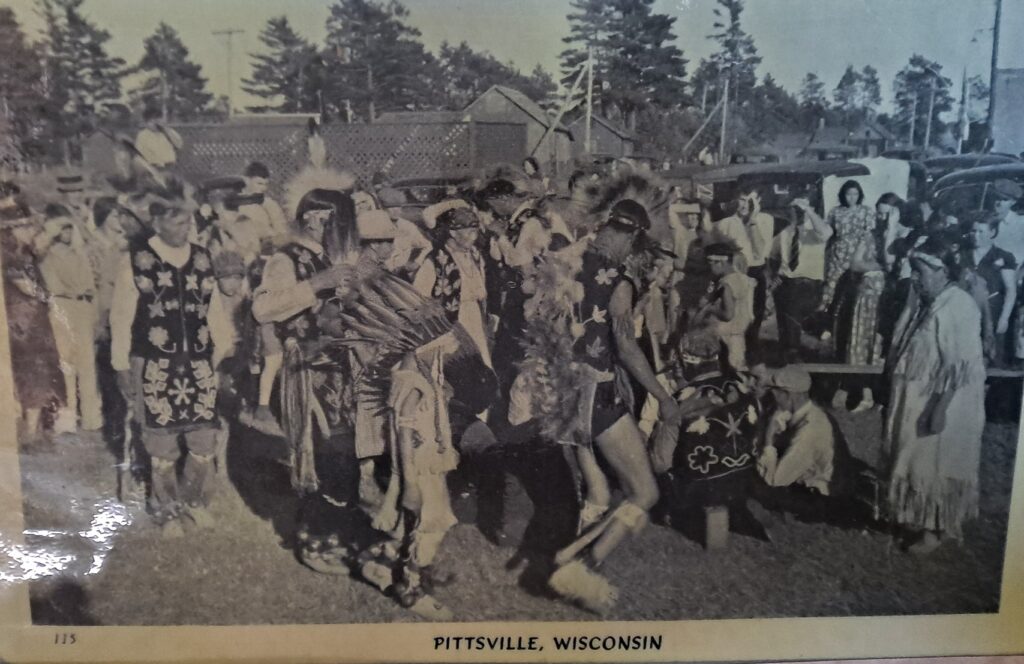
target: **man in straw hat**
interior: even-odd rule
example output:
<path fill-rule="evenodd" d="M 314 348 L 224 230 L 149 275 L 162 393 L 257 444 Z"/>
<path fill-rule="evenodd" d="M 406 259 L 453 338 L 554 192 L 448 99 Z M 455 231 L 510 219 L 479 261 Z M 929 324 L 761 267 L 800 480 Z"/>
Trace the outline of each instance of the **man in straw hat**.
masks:
<path fill-rule="evenodd" d="M 662 420 L 677 418 L 679 406 L 659 382 L 634 337 L 633 286 L 625 276 L 624 263 L 651 225 L 646 209 L 634 200 L 626 199 L 616 203 L 584 255 L 578 279 L 584 288 L 580 310 L 588 317 L 573 347 L 577 365 L 581 369 L 580 402 L 588 405 L 574 443 L 587 491 L 580 517 L 582 536 L 556 555 L 557 569 L 548 581 L 553 590 L 593 611 L 604 612 L 616 602 L 617 590 L 596 570 L 627 536 L 641 532 L 648 520 L 648 512 L 658 500 L 658 489 L 645 446 L 645 439 L 617 386 L 616 370 L 625 370 L 658 400 Z M 611 495 L 608 483 L 596 460 L 598 453 L 606 460 L 625 492 L 625 500 L 608 513 Z"/>

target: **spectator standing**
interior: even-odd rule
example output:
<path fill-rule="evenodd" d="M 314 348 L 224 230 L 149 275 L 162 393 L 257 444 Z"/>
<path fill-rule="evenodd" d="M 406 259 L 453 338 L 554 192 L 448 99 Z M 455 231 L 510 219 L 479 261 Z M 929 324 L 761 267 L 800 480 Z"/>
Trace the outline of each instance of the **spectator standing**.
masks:
<path fill-rule="evenodd" d="M 774 235 L 774 217 L 760 210 L 760 197 L 756 191 L 748 191 L 741 195 L 737 203 L 736 214 L 721 220 L 716 225 L 717 234 L 723 239 L 735 244 L 744 260 L 746 275 L 754 279 L 755 287 L 753 299 L 753 319 L 746 333 L 746 345 L 753 357 L 759 357 L 759 347 L 760 329 L 765 316 L 767 299 L 768 271 L 766 261 L 771 251 Z"/>
<path fill-rule="evenodd" d="M 778 277 L 774 295 L 780 344 L 787 361 L 796 361 L 800 360 L 801 337 L 803 321 L 814 312 L 820 301 L 824 282 L 825 250 L 832 231 L 811 206 L 807 199 L 800 198 L 793 201 L 794 221 L 780 232 L 775 241 L 773 255 L 778 264 L 777 272 Z"/>
<path fill-rule="evenodd" d="M 60 357 L 67 393 L 67 408 L 58 416 L 57 432 L 77 430 L 77 416 L 81 415 L 81 428 L 86 431 L 96 431 L 102 428 L 102 404 L 97 382 L 95 336 L 97 325 L 96 287 L 91 265 L 83 247 L 75 244 L 75 226 L 69 210 L 61 204 L 50 204 L 47 208 L 43 234 L 37 239 L 36 246 L 41 255 L 40 270 L 50 296 L 50 320 Z"/>
<path fill-rule="evenodd" d="M 39 230 L 36 219 L 26 205 L 14 199 L 19 189 L 10 182 L 0 182 L 0 248 L 3 270 L 4 296 L 14 391 L 20 413 L 22 439 L 27 445 L 40 440 L 43 428 L 42 415 L 44 411 L 55 411 L 66 404 L 66 388 L 51 324 L 47 302 L 49 298 L 38 269 L 32 243 Z"/>
<path fill-rule="evenodd" d="M 975 296 L 982 314 L 985 356 L 994 366 L 1004 366 L 1013 349 L 1007 345 L 1007 334 L 1010 324 L 1010 318 L 1017 295 L 1016 271 L 1017 265 L 1013 255 L 995 245 L 1000 225 L 997 212 L 973 211 L 965 215 L 966 246 L 962 250 L 962 265 L 965 270 L 962 284 L 968 292 Z"/>
<path fill-rule="evenodd" d="M 825 311 L 834 306 L 834 301 L 840 297 L 849 296 L 848 292 L 840 292 L 840 280 L 848 273 L 854 253 L 864 240 L 865 236 L 870 235 L 875 225 L 875 212 L 864 204 L 864 195 L 861 187 L 855 180 L 848 180 L 841 187 L 839 193 L 839 204 L 829 211 L 826 221 L 833 232 L 826 250 L 825 279 L 819 310 Z"/>
<path fill-rule="evenodd" d="M 985 419 L 984 398 L 985 374 L 981 336 L 981 315 L 973 298 L 956 285 L 958 267 L 955 255 L 941 239 L 930 237 L 911 253 L 910 260 L 919 300 L 905 309 L 897 327 L 889 359 L 891 394 L 885 422 L 884 448 L 889 474 L 888 500 L 892 520 L 920 539 L 909 548 L 911 552 L 925 554 L 937 548 L 944 539 L 961 537 L 963 523 L 978 513 L 980 450 Z"/>

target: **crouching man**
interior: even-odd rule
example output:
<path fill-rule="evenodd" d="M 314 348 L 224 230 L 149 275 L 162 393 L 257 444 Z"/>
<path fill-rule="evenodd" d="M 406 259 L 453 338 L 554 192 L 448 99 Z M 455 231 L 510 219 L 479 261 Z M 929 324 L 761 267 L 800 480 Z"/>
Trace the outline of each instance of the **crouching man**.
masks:
<path fill-rule="evenodd" d="M 755 498 L 768 510 L 788 512 L 805 521 L 826 521 L 842 525 L 853 525 L 864 520 L 858 513 L 858 503 L 853 497 L 857 461 L 852 458 L 841 434 L 823 409 L 808 397 L 812 379 L 805 370 L 789 366 L 768 372 L 764 382 L 776 404 L 775 414 L 768 423 L 763 447 L 759 455 L 757 466 L 760 479 L 754 491 Z"/>
<path fill-rule="evenodd" d="M 188 241 L 192 218 L 182 199 L 151 203 L 150 209 L 155 235 L 132 244 L 115 280 L 111 313 L 111 365 L 117 372 L 119 386 L 141 428 L 143 445 L 152 458 L 152 482 L 151 511 L 165 538 L 182 536 L 184 526 L 210 527 L 213 522 L 207 509 L 219 426 L 216 412 L 217 380 L 214 370 L 215 347 L 225 348 L 231 344 L 229 327 L 218 294 L 210 256 L 205 249 Z M 187 454 L 180 483 L 177 474 L 179 438 L 183 436 Z"/>

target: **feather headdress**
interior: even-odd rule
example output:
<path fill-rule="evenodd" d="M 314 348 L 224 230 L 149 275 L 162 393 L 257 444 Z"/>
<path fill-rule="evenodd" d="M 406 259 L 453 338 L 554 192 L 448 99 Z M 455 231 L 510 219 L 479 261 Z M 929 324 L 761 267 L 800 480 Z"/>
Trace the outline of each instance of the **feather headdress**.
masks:
<path fill-rule="evenodd" d="M 401 279 L 377 267 L 361 264 L 354 269 L 354 283 L 351 294 L 342 307 L 322 312 L 321 330 L 331 336 L 333 346 L 346 348 L 360 346 L 373 351 L 373 358 L 367 363 L 365 377 L 360 383 L 357 399 L 380 413 L 386 408 L 390 382 L 390 371 L 409 353 L 419 353 L 438 344 L 447 345 L 446 360 L 458 359 L 474 352 L 476 347 L 461 325 L 449 321 L 440 303 L 422 295 Z M 442 344 L 442 337 L 451 343 Z"/>
<path fill-rule="evenodd" d="M 291 178 L 285 186 L 284 200 L 285 208 L 289 220 L 294 222 L 299 203 L 308 192 L 314 189 L 320 189 L 342 191 L 350 191 L 356 186 L 356 178 L 349 172 L 326 168 L 307 167 Z"/>

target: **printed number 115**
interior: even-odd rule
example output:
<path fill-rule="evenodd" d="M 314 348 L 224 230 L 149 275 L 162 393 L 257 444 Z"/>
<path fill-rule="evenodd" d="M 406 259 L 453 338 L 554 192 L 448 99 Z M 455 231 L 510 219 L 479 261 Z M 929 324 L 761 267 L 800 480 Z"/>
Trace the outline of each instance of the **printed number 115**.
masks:
<path fill-rule="evenodd" d="M 54 645 L 72 645 L 76 643 L 76 637 L 75 633 L 56 633 L 54 637 Z"/>

